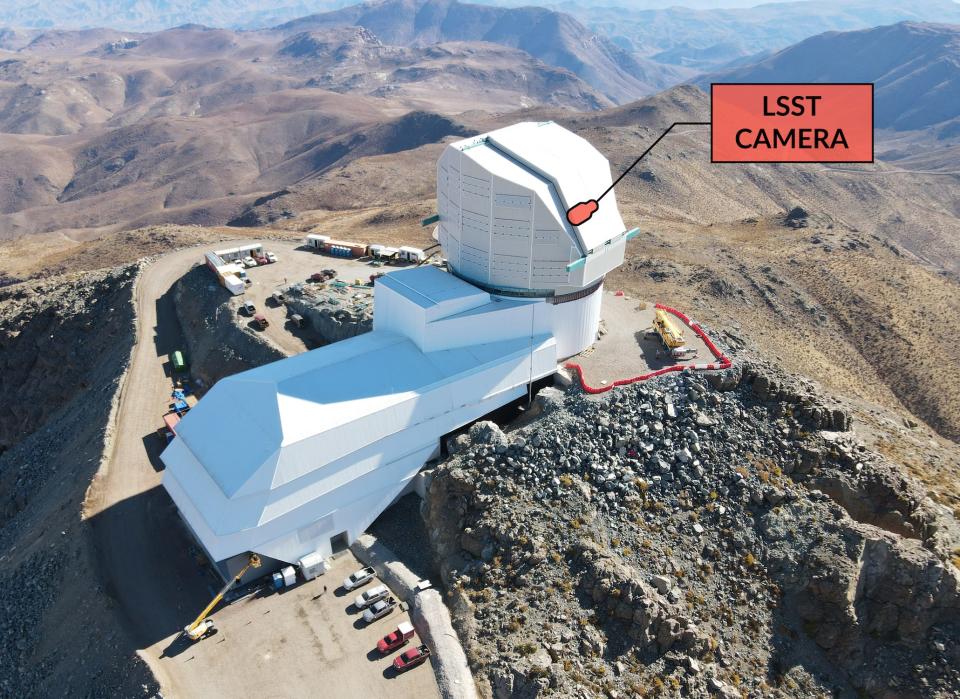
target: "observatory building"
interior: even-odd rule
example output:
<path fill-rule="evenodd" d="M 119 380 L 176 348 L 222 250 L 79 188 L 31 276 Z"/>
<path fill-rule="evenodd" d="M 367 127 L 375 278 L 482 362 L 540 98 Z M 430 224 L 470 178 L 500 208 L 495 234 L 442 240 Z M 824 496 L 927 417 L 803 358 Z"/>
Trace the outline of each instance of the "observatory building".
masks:
<path fill-rule="evenodd" d="M 162 454 L 165 486 L 193 534 L 224 577 L 231 576 L 256 552 L 264 562 L 260 575 L 316 551 L 325 556 L 353 541 L 400 495 L 426 462 L 437 454 L 442 437 L 525 395 L 530 384 L 555 372 L 559 361 L 588 347 L 597 336 L 604 275 L 621 263 L 630 232 L 625 231 L 611 191 L 593 218 L 578 228 L 566 222 L 568 207 L 597 194 L 612 183 L 608 163 L 588 142 L 553 123 L 522 123 L 448 145 L 438 164 L 438 237 L 448 262 L 449 273 L 430 265 L 391 272 L 375 282 L 373 331 L 220 380 L 180 422 L 176 437 Z"/>

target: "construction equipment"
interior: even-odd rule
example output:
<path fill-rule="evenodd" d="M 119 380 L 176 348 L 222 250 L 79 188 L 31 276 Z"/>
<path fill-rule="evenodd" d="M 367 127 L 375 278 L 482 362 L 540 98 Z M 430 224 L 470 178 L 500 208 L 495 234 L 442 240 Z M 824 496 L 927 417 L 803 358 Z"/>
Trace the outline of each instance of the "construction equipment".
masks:
<path fill-rule="evenodd" d="M 235 577 L 228 582 L 203 610 L 194 621 L 183 629 L 183 635 L 190 640 L 197 641 L 201 639 L 213 629 L 213 620 L 206 618 L 232 587 L 240 582 L 242 578 L 251 567 L 258 568 L 262 565 L 258 554 L 251 554 L 248 562 Z"/>
<path fill-rule="evenodd" d="M 664 309 L 656 309 L 653 328 L 672 358 L 683 359 L 696 355 L 696 350 L 685 346 L 685 340 L 683 330 L 677 326 Z"/>

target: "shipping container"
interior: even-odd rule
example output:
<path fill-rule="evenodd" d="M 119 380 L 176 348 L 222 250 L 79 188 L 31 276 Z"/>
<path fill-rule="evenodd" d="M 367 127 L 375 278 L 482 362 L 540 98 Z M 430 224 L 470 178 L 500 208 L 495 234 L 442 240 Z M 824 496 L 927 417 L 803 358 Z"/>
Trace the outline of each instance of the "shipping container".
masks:
<path fill-rule="evenodd" d="M 229 274 L 221 277 L 221 281 L 223 286 L 234 295 L 241 295 L 245 290 L 245 284 L 236 274 Z"/>
<path fill-rule="evenodd" d="M 176 350 L 169 355 L 172 371 L 175 373 L 181 373 L 187 370 L 186 363 L 180 350 Z"/>
<path fill-rule="evenodd" d="M 329 236 L 314 234 L 309 234 L 305 240 L 307 246 L 313 249 L 321 249 L 325 243 L 326 243 L 330 240 Z"/>
<path fill-rule="evenodd" d="M 401 246 L 398 250 L 398 256 L 401 260 L 420 263 L 426 259 L 426 253 L 421 249 L 408 246 Z"/>
<path fill-rule="evenodd" d="M 361 257 L 367 254 L 367 246 L 363 244 L 347 241 L 329 240 L 322 242 L 322 250 L 328 254 L 340 257 Z"/>
<path fill-rule="evenodd" d="M 298 562 L 298 566 L 304 579 L 308 581 L 313 579 L 325 573 L 327 569 L 326 564 L 321 554 L 317 552 L 313 552 L 301 558 Z"/>

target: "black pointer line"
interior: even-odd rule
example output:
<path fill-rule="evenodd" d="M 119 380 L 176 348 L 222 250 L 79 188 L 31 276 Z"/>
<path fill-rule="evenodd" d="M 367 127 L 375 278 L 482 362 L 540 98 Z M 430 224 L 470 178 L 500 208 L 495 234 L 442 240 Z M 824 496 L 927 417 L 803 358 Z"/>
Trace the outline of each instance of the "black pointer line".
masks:
<path fill-rule="evenodd" d="M 605 196 L 659 143 L 663 138 L 669 134 L 674 127 L 681 126 L 711 125 L 711 122 L 674 122 L 614 181 L 595 201 L 599 202 Z"/>
<path fill-rule="evenodd" d="M 590 220 L 599 207 L 599 202 L 668 134 L 675 126 L 686 125 L 694 126 L 699 125 L 711 125 L 710 122 L 674 122 L 627 168 L 620 175 L 599 197 L 578 203 L 568 209 L 566 213 L 566 217 L 569 223 L 574 226 L 579 226 Z"/>

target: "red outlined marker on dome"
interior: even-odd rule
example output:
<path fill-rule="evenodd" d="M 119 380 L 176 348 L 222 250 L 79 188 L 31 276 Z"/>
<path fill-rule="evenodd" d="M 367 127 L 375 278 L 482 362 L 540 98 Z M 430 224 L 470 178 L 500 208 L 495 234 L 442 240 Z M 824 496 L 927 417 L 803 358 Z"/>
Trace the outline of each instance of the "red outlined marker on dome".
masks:
<path fill-rule="evenodd" d="M 598 210 L 599 204 L 597 200 L 592 199 L 587 201 L 576 204 L 567 211 L 567 218 L 571 225 L 577 226 L 581 225 L 590 219 L 594 213 Z"/>
<path fill-rule="evenodd" d="M 566 213 L 567 221 L 574 226 L 580 226 L 590 220 L 594 213 L 598 211 L 600 202 L 656 145 L 676 126 L 688 125 L 693 126 L 709 126 L 711 122 L 674 122 L 627 168 L 613 182 L 598 198 L 580 202 L 569 208 Z"/>

